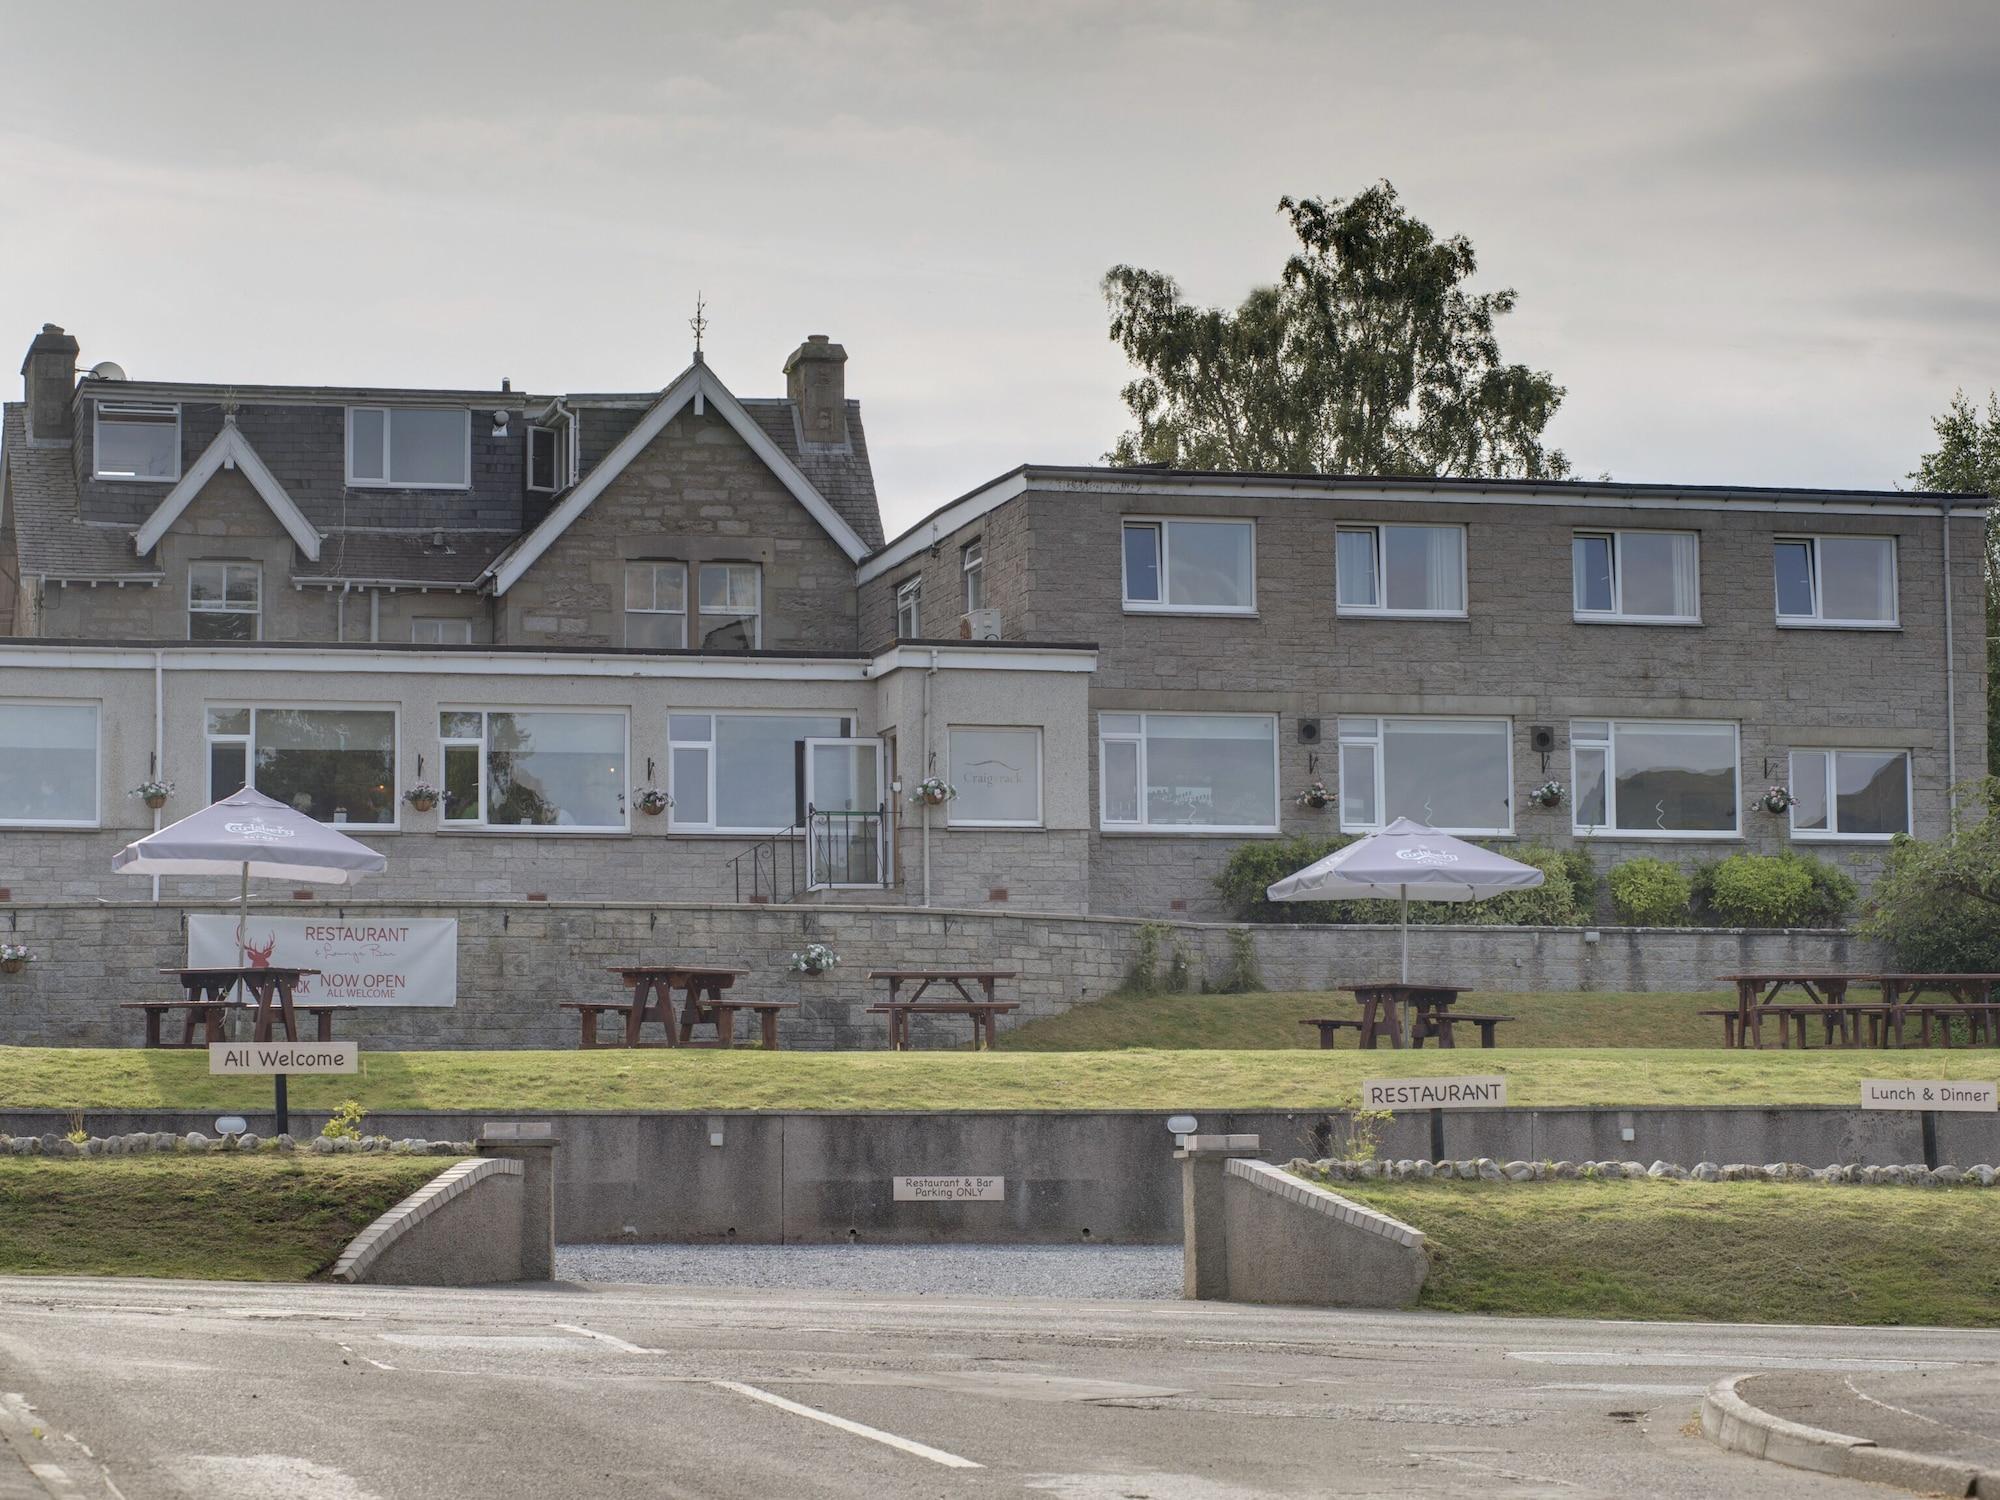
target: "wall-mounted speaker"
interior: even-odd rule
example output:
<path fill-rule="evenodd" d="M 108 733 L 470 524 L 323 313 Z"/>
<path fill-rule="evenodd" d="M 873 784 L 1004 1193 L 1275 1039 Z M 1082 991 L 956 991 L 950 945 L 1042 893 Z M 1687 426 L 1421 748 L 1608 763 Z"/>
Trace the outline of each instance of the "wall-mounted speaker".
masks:
<path fill-rule="evenodd" d="M 1532 751 L 1543 754 L 1551 753 L 1555 747 L 1555 733 L 1551 726 L 1536 725 L 1530 727 L 1530 743 Z"/>
<path fill-rule="evenodd" d="M 1300 718 L 1297 722 L 1297 742 L 1306 745 L 1318 745 L 1322 739 L 1321 722 L 1319 718 Z"/>

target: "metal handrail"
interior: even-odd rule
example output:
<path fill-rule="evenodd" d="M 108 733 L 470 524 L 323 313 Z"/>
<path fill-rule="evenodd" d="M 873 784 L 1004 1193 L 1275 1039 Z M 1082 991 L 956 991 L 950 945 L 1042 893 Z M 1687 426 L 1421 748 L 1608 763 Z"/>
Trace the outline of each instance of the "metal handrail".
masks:
<path fill-rule="evenodd" d="M 730 860 L 736 903 L 743 903 L 742 861 L 751 860 L 751 902 L 757 902 L 761 898 L 777 903 L 790 901 L 800 889 L 799 844 L 800 827 L 795 823 L 779 833 L 764 837 Z M 785 863 L 789 877 L 789 894 L 780 897 L 779 849 L 782 844 L 786 853 Z M 767 855 L 770 874 L 770 891 L 765 896 L 763 872 Z"/>

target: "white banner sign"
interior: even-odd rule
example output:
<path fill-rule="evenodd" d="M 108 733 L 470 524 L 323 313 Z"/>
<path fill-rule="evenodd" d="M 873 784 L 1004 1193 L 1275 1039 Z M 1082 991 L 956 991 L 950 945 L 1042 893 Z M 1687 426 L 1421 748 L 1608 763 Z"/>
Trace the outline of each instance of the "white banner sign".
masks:
<path fill-rule="evenodd" d="M 1507 1103 L 1505 1076 L 1483 1076 L 1364 1080 L 1362 1087 L 1362 1108 L 1372 1110 L 1418 1109 L 1423 1108 L 1456 1109 L 1505 1107 Z"/>
<path fill-rule="evenodd" d="M 1863 1079 L 1861 1104 L 1864 1109 L 1969 1112 L 1993 1112 L 2000 1108 L 2000 1089 L 1993 1083 Z"/>
<path fill-rule="evenodd" d="M 273 965 L 322 971 L 303 978 L 294 994 L 296 1004 L 448 1007 L 456 1004 L 457 919 L 377 917 L 357 918 L 251 915 L 246 931 L 249 966 Z M 238 965 L 235 916 L 191 915 L 189 921 L 189 965 L 231 967 Z"/>
<path fill-rule="evenodd" d="M 1005 1178 L 1001 1176 L 899 1176 L 892 1179 L 894 1201 L 1004 1201 Z"/>
<path fill-rule="evenodd" d="M 359 1047 L 356 1041 L 298 1042 L 278 1042 L 211 1043 L 208 1048 L 211 1074 L 353 1074 L 358 1072 Z"/>

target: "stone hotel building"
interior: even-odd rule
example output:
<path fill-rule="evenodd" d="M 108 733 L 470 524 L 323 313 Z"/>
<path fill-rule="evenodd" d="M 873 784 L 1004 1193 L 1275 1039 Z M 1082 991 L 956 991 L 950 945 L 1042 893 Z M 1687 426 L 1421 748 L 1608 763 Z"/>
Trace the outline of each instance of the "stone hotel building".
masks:
<path fill-rule="evenodd" d="M 699 358 L 658 392 L 568 393 L 177 383 L 80 363 L 78 341 L 51 324 L 32 340 L 0 443 L 0 901 L 150 898 L 109 866 L 118 846 L 245 783 L 358 833 L 390 856 L 371 898 L 885 903 L 1030 912 L 1220 915 L 1210 877 L 1243 839 L 1370 829 L 1402 814 L 1480 838 L 1586 844 L 1601 867 L 1640 852 L 1687 860 L 1798 844 L 1867 870 L 1895 832 L 1942 833 L 1950 784 L 1984 772 L 1982 504 L 1972 497 L 1896 492 L 1304 477 L 1024 466 L 884 538 L 860 405 L 846 394 L 844 349 L 815 335 L 784 359 L 782 395 L 740 398 Z M 176 785 L 159 812 L 127 793 L 152 776 Z M 941 806 L 916 796 L 930 775 L 957 788 Z M 1775 784 L 1797 796 L 1786 816 L 1760 808 Z"/>

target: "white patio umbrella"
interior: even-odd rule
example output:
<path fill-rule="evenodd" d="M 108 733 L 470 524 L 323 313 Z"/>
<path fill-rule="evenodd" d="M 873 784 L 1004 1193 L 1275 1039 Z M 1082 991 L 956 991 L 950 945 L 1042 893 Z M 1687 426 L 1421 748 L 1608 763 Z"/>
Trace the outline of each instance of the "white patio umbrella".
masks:
<path fill-rule="evenodd" d="M 1401 905 L 1401 981 L 1409 982 L 1408 911 L 1410 899 L 1461 902 L 1485 899 L 1509 891 L 1541 886 L 1545 877 L 1541 870 L 1460 840 L 1406 818 L 1399 818 L 1377 833 L 1363 837 L 1319 861 L 1269 886 L 1266 895 L 1272 901 L 1300 901 L 1397 898 Z"/>
<path fill-rule="evenodd" d="M 239 963 L 244 955 L 249 883 L 252 877 L 344 885 L 386 868 L 386 857 L 292 807 L 247 788 L 124 847 L 113 858 L 113 869 L 132 875 L 239 875 L 241 880 L 238 928 Z"/>

